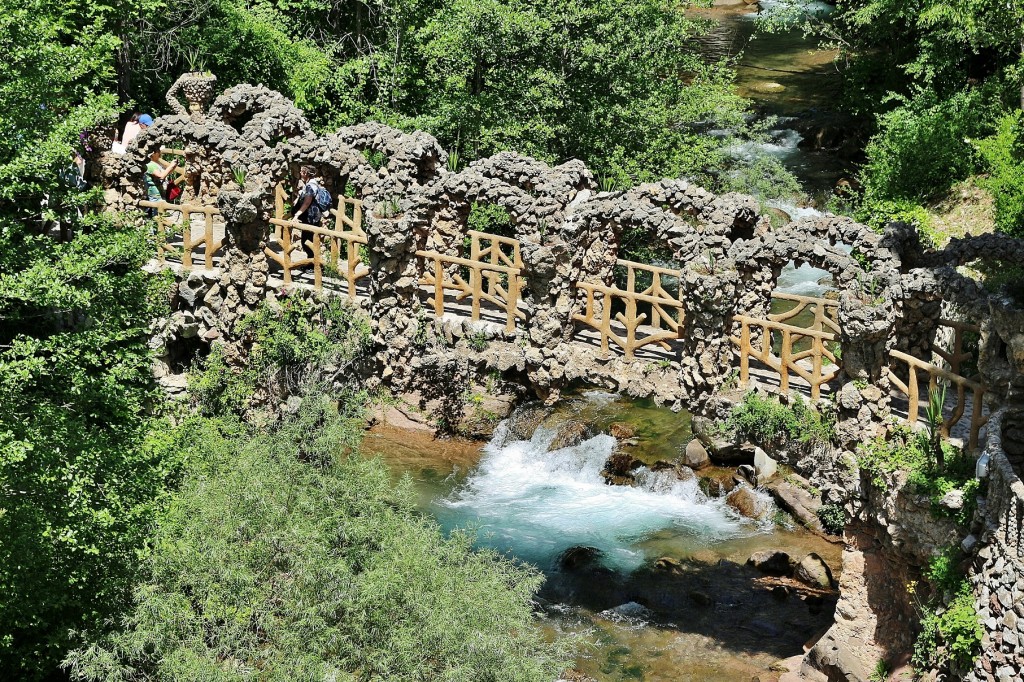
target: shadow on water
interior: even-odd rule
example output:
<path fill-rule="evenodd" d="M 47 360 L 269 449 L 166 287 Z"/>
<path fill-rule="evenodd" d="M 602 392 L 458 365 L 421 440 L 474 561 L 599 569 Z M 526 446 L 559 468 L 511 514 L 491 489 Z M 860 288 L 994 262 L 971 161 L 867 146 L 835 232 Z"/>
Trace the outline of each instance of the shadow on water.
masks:
<path fill-rule="evenodd" d="M 458 441 L 434 441 L 428 433 L 376 427 L 366 437 L 364 452 L 381 456 L 397 473 L 413 477 L 421 509 L 435 517 L 444 528 L 475 527 L 479 543 L 536 566 L 547 576 L 539 596 L 543 612 L 542 627 L 552 635 L 575 632 L 591 643 L 576 660 L 578 669 L 600 681 L 737 680 L 762 675 L 778 659 L 800 654 L 802 645 L 830 624 L 836 595 L 807 594 L 792 583 L 785 590 L 744 563 L 753 552 L 765 549 L 782 550 L 797 559 L 816 551 L 836 572 L 841 564 L 839 548 L 795 527 L 779 514 L 757 523 L 740 517 L 719 498 L 706 498 L 695 479 L 679 481 L 673 476 L 657 485 L 606 486 L 599 472 L 609 454 L 619 448 L 649 465 L 659 460 L 674 460 L 692 437 L 689 415 L 592 391 L 541 413 L 531 428 L 534 434 L 499 435 L 486 447 Z M 560 424 L 581 423 L 589 427 L 586 439 L 574 445 L 550 449 Z M 617 441 L 606 434 L 622 424 L 634 431 L 626 441 Z"/>

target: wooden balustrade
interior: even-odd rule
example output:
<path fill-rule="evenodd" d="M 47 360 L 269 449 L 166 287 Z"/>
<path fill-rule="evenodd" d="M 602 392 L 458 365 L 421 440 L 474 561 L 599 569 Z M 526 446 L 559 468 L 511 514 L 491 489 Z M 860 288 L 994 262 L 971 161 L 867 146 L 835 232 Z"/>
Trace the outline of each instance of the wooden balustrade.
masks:
<path fill-rule="evenodd" d="M 969 323 L 940 319 L 938 324 L 953 329 L 953 341 L 952 348 L 947 350 L 933 344 L 933 352 L 948 364 L 951 371 L 956 374 L 960 375 L 963 362 L 974 358 L 975 354 L 970 351 L 964 351 L 964 333 L 980 333 L 980 327 Z"/>
<path fill-rule="evenodd" d="M 737 314 L 732 319 L 740 325 L 740 337 L 730 336 L 730 340 L 740 351 L 740 382 L 746 384 L 749 379 L 749 365 L 752 358 L 762 363 L 780 375 L 780 390 L 784 393 L 789 390 L 790 373 L 800 377 L 810 385 L 811 399 L 819 399 L 821 392 L 821 387 L 836 377 L 839 371 L 835 356 L 828 348 L 826 343 L 835 340 L 835 335 L 829 332 L 793 326 L 777 321 L 759 319 Z M 777 333 L 782 337 L 778 355 L 773 354 L 772 333 Z M 793 345 L 803 339 L 809 340 L 810 348 L 797 352 Z M 834 369 L 827 374 L 822 370 L 826 359 L 833 363 Z M 752 327 L 761 329 L 759 342 L 750 331 Z M 810 366 L 801 363 L 809 358 Z"/>
<path fill-rule="evenodd" d="M 327 265 L 340 275 L 347 283 L 349 299 L 355 300 L 356 295 L 356 282 L 369 274 L 369 268 L 360 261 L 360 246 L 367 244 L 367 236 L 362 226 L 363 218 L 363 206 L 361 201 L 341 196 L 337 200 L 337 208 L 329 210 L 329 215 L 334 217 L 334 227 L 313 226 L 285 218 L 285 202 L 286 196 L 283 185 L 279 183 L 275 192 L 275 217 L 270 220 L 275 229 L 270 239 L 271 245 L 278 244 L 281 250 L 277 252 L 269 246 L 265 248 L 265 254 L 282 267 L 284 281 L 289 284 L 293 281 L 292 271 L 312 265 L 315 290 L 323 289 L 324 270 Z M 311 240 L 306 242 L 314 255 L 295 258 L 291 255 L 297 247 L 301 248 L 301 232 L 311 233 Z M 341 248 L 344 241 L 345 246 L 344 267 L 342 268 Z M 325 261 L 325 241 L 329 253 Z"/>
<path fill-rule="evenodd" d="M 770 321 L 791 324 L 794 319 L 801 316 L 809 307 L 813 315 L 812 322 L 806 327 L 811 330 L 836 333 L 840 332 L 837 320 L 838 301 L 781 292 L 772 292 L 771 300 L 791 301 L 797 303 L 792 308 L 781 313 L 767 315 Z"/>
<path fill-rule="evenodd" d="M 685 329 L 683 305 L 680 294 L 673 295 L 664 288 L 661 280 L 662 276 L 679 277 L 679 271 L 620 259 L 615 263 L 626 268 L 626 289 L 594 283 L 578 282 L 575 286 L 586 293 L 585 313 L 575 314 L 573 319 L 596 329 L 600 334 L 602 352 L 608 353 L 610 340 L 622 348 L 627 358 L 633 358 L 636 350 L 647 345 L 656 344 L 670 351 L 669 340 L 681 338 Z M 650 274 L 652 278 L 651 285 L 640 291 L 636 291 L 636 276 L 638 272 Z M 624 337 L 612 329 L 613 321 L 621 324 L 625 332 Z M 617 299 L 624 304 L 625 311 L 612 313 Z M 650 316 L 638 310 L 639 302 L 650 306 Z M 645 325 L 653 330 L 647 333 L 640 328 Z"/>
<path fill-rule="evenodd" d="M 182 225 L 182 249 L 180 253 L 183 265 L 188 268 L 193 268 L 193 252 L 197 246 L 204 245 L 204 267 L 208 269 L 213 268 L 213 257 L 223 244 L 223 238 L 215 238 L 213 217 L 219 214 L 217 207 L 194 204 L 173 204 L 162 200 L 154 202 L 146 200 L 138 201 L 139 207 L 157 209 L 156 221 L 158 232 L 166 238 L 175 226 Z M 203 214 L 204 224 L 201 236 L 192 238 L 193 225 L 190 217 L 195 214 Z M 180 255 L 177 247 L 171 244 L 164 243 L 159 258 L 163 261 L 166 253 Z M 172 220 L 168 214 L 178 214 L 179 220 Z"/>
<path fill-rule="evenodd" d="M 968 447 L 973 450 L 977 446 L 980 429 L 989 419 L 983 412 L 983 400 L 986 389 L 983 385 L 952 372 L 897 350 L 890 350 L 890 358 L 904 362 L 908 367 L 908 380 L 905 384 L 889 367 L 888 374 L 889 381 L 908 398 L 908 424 L 917 424 L 921 400 L 918 372 L 925 372 L 928 376 L 928 393 L 937 389 L 939 380 L 947 381 L 956 386 L 957 400 L 948 418 L 943 414 L 943 419 L 940 429 L 943 436 L 948 437 L 951 429 L 964 415 L 966 407 L 966 394 L 968 390 L 972 392 L 972 409 Z M 925 395 L 926 403 L 929 397 Z"/>
<path fill-rule="evenodd" d="M 523 284 L 521 261 L 519 266 L 506 264 L 509 260 L 514 264 L 518 259 L 518 244 L 514 256 L 507 260 L 505 256 L 492 256 L 493 251 L 478 248 L 479 241 L 508 239 L 485 233 L 472 233 L 473 241 L 471 252 L 480 258 L 464 258 L 442 254 L 434 251 L 419 250 L 415 254 L 423 260 L 423 274 L 418 283 L 433 288 L 434 313 L 439 318 L 445 313 L 445 290 L 456 291 L 455 301 L 471 298 L 470 316 L 472 320 L 480 320 L 482 303 L 489 303 L 503 312 L 506 320 L 506 332 L 514 333 L 517 319 L 526 319 L 526 313 L 519 309 L 520 294 Z M 494 240 L 492 248 L 497 249 L 499 242 Z M 462 275 L 460 271 L 466 271 L 468 280 Z"/>

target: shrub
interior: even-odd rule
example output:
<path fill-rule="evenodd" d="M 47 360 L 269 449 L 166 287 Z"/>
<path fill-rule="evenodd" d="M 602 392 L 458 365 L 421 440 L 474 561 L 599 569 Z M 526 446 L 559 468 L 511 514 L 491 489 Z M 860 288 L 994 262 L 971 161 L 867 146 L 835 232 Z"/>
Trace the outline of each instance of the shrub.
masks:
<path fill-rule="evenodd" d="M 821 506 L 817 511 L 817 515 L 825 531 L 832 535 L 841 535 L 844 529 L 846 520 L 845 510 L 842 505 L 836 504 L 827 504 Z"/>
<path fill-rule="evenodd" d="M 786 444 L 796 444 L 804 448 L 830 443 L 834 437 L 834 421 L 830 415 L 825 415 L 813 409 L 797 396 L 789 406 L 780 403 L 778 399 L 753 392 L 745 394 L 743 402 L 734 407 L 726 423 L 727 430 L 766 447 L 774 447 Z"/>
<path fill-rule="evenodd" d="M 956 595 L 946 607 L 937 606 L 926 611 L 921 617 L 921 631 L 916 639 L 911 661 L 916 670 L 923 671 L 933 668 L 942 668 L 951 664 L 961 669 L 969 669 L 980 652 L 984 632 L 974 605 L 974 599 L 969 581 L 965 579 L 959 583 Z"/>
<path fill-rule="evenodd" d="M 469 535 L 457 532 L 447 539 L 434 521 L 417 513 L 408 481 L 396 486 L 383 463 L 339 455 L 349 434 L 358 438 L 359 425 L 337 418 L 326 399 L 306 399 L 297 418 L 287 421 L 276 432 L 248 433 L 234 421 L 198 419 L 187 424 L 190 460 L 196 463 L 166 514 L 160 519 L 142 582 L 135 586 L 135 606 L 126 619 L 124 631 L 96 639 L 67 656 L 66 665 L 75 679 L 258 679 L 492 680 L 554 680 L 565 664 L 562 649 L 546 642 L 533 623 L 532 598 L 542 579 L 539 573 L 490 552 L 473 552 Z"/>
<path fill-rule="evenodd" d="M 1013 114 L 1006 115 L 999 121 L 996 134 L 975 143 L 986 166 L 989 175 L 983 184 L 993 195 L 995 201 L 997 229 L 1016 237 L 1024 237 L 1024 113 L 1019 111 Z"/>
<path fill-rule="evenodd" d="M 974 476 L 973 462 L 969 455 L 947 442 L 942 442 L 944 466 L 941 470 L 933 456 L 933 446 L 927 434 L 922 432 L 915 433 L 905 426 L 891 428 L 888 438 L 881 437 L 860 444 L 857 449 L 858 465 L 872 475 L 872 484 L 879 488 L 885 488 L 887 476 L 903 470 L 907 475 L 907 483 L 917 494 L 926 495 L 931 499 L 933 512 L 937 515 L 952 513 L 938 504 L 940 499 L 951 490 L 960 489 L 964 493 L 965 507 L 955 514 L 958 522 L 968 523 L 973 513 L 978 483 Z"/>
<path fill-rule="evenodd" d="M 881 201 L 904 201 L 916 204 L 927 200 L 979 170 L 979 158 L 967 140 L 989 133 L 999 110 L 998 98 L 985 89 L 975 89 L 958 93 L 946 99 L 940 99 L 933 94 L 923 94 L 880 116 L 878 133 L 872 137 L 865 149 L 867 160 L 862 172 L 866 203 L 870 206 Z"/>

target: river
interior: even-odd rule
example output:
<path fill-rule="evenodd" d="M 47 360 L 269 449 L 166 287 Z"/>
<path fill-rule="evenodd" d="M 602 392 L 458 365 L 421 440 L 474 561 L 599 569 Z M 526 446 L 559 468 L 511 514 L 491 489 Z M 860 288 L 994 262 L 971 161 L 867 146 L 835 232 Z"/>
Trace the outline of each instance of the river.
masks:
<path fill-rule="evenodd" d="M 442 440 L 385 426 L 370 430 L 363 445 L 365 453 L 382 457 L 397 475 L 411 475 L 423 510 L 438 520 L 445 529 L 474 528 L 480 544 L 539 567 L 547 578 L 539 596 L 543 612 L 542 627 L 552 636 L 579 634 L 588 642 L 575 663 L 579 671 L 600 681 L 730 681 L 765 674 L 780 659 L 799 654 L 804 643 L 829 626 L 835 597 L 780 596 L 775 584 L 744 563 L 753 552 L 764 549 L 783 550 L 798 559 L 815 551 L 838 573 L 841 549 L 799 528 L 762 493 L 757 493 L 768 514 L 760 521 L 743 518 L 694 478 L 683 482 L 669 472 L 651 471 L 656 461 L 676 459 L 691 437 L 688 415 L 600 392 L 588 392 L 568 399 L 549 412 L 529 437 L 510 436 L 509 420 L 499 427 L 488 445 Z M 617 444 L 609 432 L 613 424 L 628 424 L 635 432 L 635 444 L 618 446 L 648 465 L 638 472 L 636 486 L 606 484 L 600 472 Z M 591 425 L 594 435 L 571 447 L 549 449 L 559 425 L 571 420 Z M 530 419 L 538 408 L 525 407 L 511 418 Z M 715 478 L 732 477 L 727 470 L 713 470 Z"/>
<path fill-rule="evenodd" d="M 574 634 L 588 642 L 575 662 L 579 671 L 600 681 L 699 682 L 773 679 L 772 665 L 801 652 L 804 644 L 831 624 L 835 600 L 785 591 L 744 564 L 753 551 L 779 549 L 798 559 L 814 551 L 839 575 L 841 549 L 798 527 L 763 494 L 759 502 L 771 510 L 760 522 L 741 517 L 696 479 L 684 480 L 651 470 L 656 461 L 673 461 L 692 437 L 688 415 L 594 391 L 568 399 L 551 411 L 528 437 L 511 436 L 510 421 L 502 424 L 489 444 L 434 440 L 430 434 L 377 426 L 366 435 L 363 451 L 382 458 L 396 474 L 412 476 L 421 510 L 437 519 L 445 529 L 474 528 L 480 544 L 539 567 L 547 578 L 539 596 L 543 628 L 552 637 Z M 830 189 L 849 169 L 846 163 L 826 153 L 801 149 L 799 132 L 786 124 L 826 109 L 838 86 L 830 53 L 818 51 L 796 31 L 753 37 L 757 9 L 743 4 L 698 11 L 715 25 L 702 44 L 711 59 L 743 53 L 736 70 L 739 93 L 754 100 L 760 112 L 780 117 L 769 141 L 745 146 L 736 153 L 772 154 L 795 174 L 809 194 Z M 600 471 L 617 446 L 645 463 L 634 486 L 606 485 Z M 784 269 L 778 288 L 795 293 L 820 296 L 828 288 L 826 272 L 806 267 Z M 550 449 L 558 427 L 571 419 L 591 426 L 594 435 L 571 447 Z M 614 422 L 635 430 L 635 444 L 622 446 L 609 433 Z M 775 203 L 794 218 L 817 214 L 814 208 Z"/>

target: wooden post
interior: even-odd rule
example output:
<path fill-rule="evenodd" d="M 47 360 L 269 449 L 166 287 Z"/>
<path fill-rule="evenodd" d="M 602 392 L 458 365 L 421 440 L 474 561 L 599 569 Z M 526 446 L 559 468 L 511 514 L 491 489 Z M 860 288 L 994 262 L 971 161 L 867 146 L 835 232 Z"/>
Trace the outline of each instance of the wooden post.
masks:
<path fill-rule="evenodd" d="M 214 241 L 213 230 L 213 211 L 207 210 L 204 216 L 205 258 L 205 267 L 212 270 L 213 264 L 213 245 Z"/>
<path fill-rule="evenodd" d="M 284 279 L 285 283 L 291 283 L 292 280 L 291 275 L 291 232 L 292 228 L 289 226 L 283 226 L 281 229 L 282 251 L 282 259 L 281 263 L 284 271 Z"/>
<path fill-rule="evenodd" d="M 782 331 L 782 343 L 780 351 L 780 389 L 783 394 L 788 393 L 789 385 L 789 369 L 792 362 L 791 358 L 792 354 L 792 336 L 790 330 L 786 329 Z"/>
<path fill-rule="evenodd" d="M 819 336 L 813 335 L 813 349 L 812 360 L 813 366 L 811 388 L 811 394 L 812 400 L 817 400 L 820 396 L 820 390 L 823 359 L 823 339 Z"/>
<path fill-rule="evenodd" d="M 917 423 L 919 403 L 919 394 L 917 374 L 917 368 L 912 364 L 908 363 L 908 369 L 909 373 L 908 380 L 908 386 L 909 390 L 908 397 L 908 422 L 912 425 Z"/>
<path fill-rule="evenodd" d="M 602 307 L 601 330 L 602 352 L 606 358 L 609 350 L 608 342 L 610 337 L 611 310 L 612 296 L 607 292 L 602 292 Z"/>
<path fill-rule="evenodd" d="M 435 315 L 439 318 L 443 317 L 444 313 L 444 272 L 441 260 L 438 258 L 434 258 L 435 274 Z"/>
<path fill-rule="evenodd" d="M 750 330 L 746 320 L 741 320 L 741 338 L 740 349 L 741 353 L 740 364 L 740 381 L 745 387 L 749 380 L 749 361 L 750 339 Z"/>
<path fill-rule="evenodd" d="M 509 282 L 508 299 L 506 303 L 507 314 L 506 333 L 515 333 L 516 315 L 518 308 L 519 286 L 519 275 L 512 272 L 509 276 Z"/>
<path fill-rule="evenodd" d="M 320 238 L 321 236 L 319 232 L 313 232 L 312 248 L 313 252 L 314 278 L 314 288 L 318 291 L 322 291 L 322 264 L 320 244 L 321 242 Z"/>
<path fill-rule="evenodd" d="M 473 264 L 469 266 L 469 271 L 471 295 L 471 320 L 479 320 L 480 314 L 480 304 L 482 293 L 482 272 L 479 264 Z"/>

